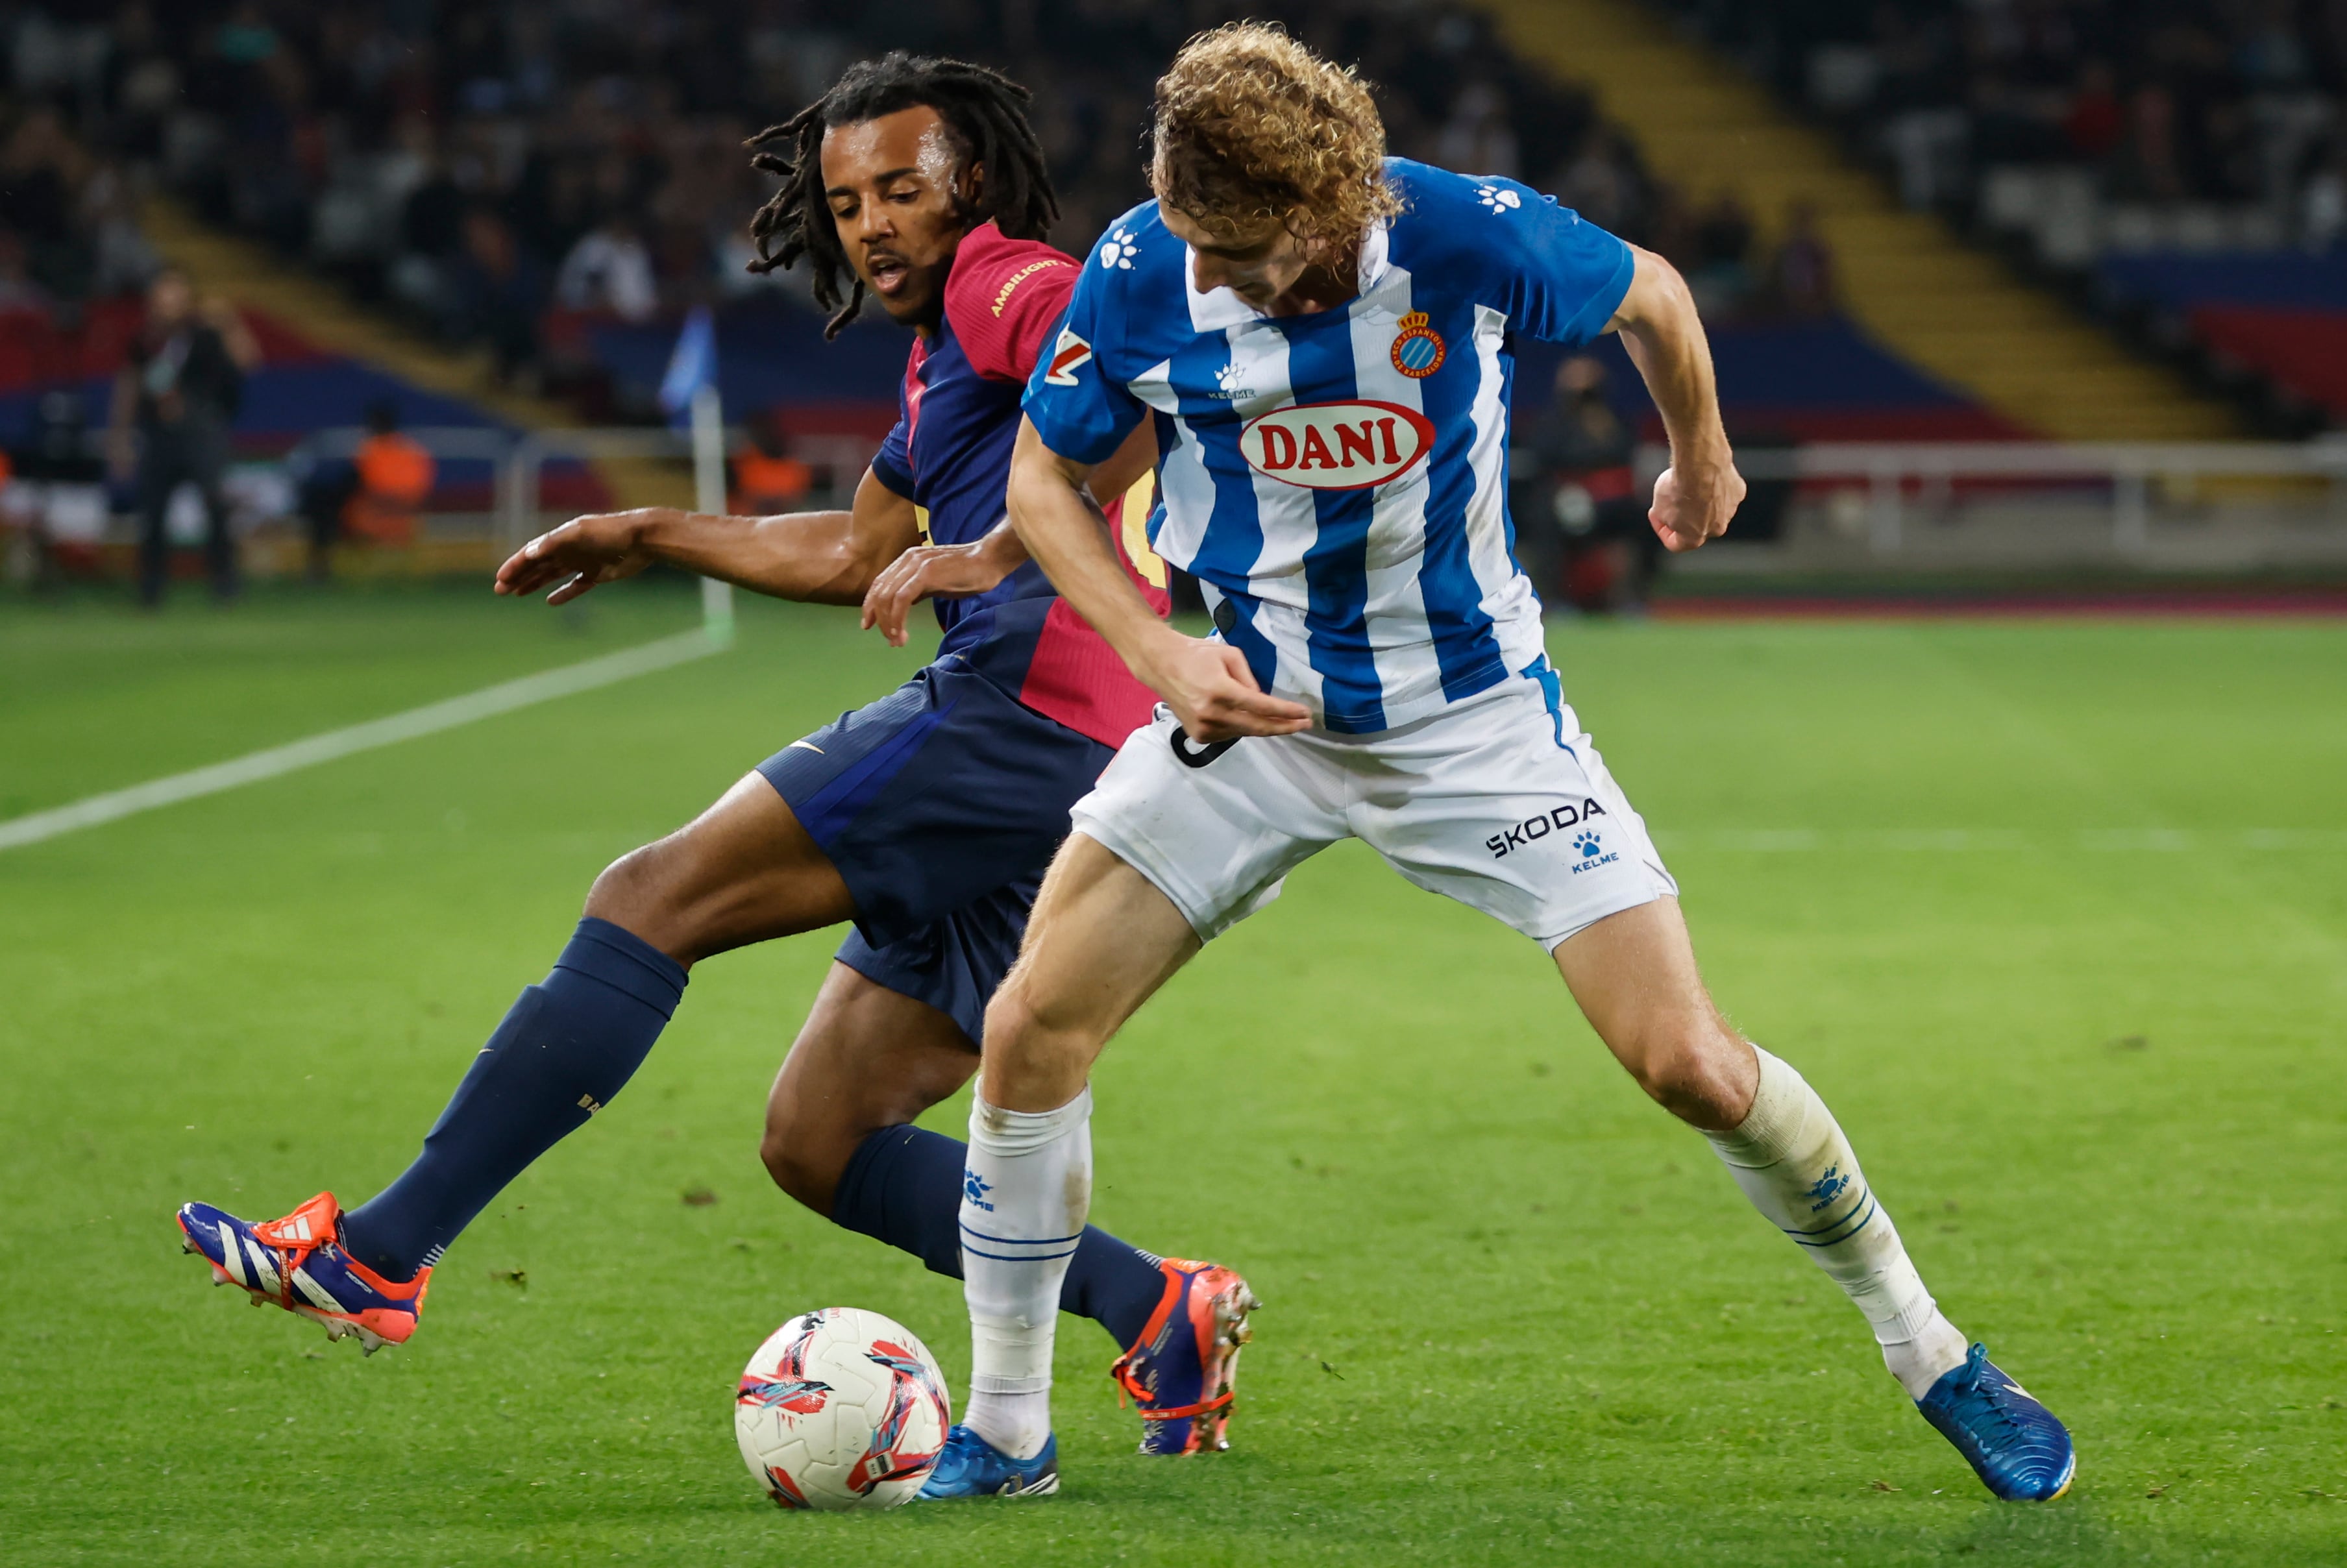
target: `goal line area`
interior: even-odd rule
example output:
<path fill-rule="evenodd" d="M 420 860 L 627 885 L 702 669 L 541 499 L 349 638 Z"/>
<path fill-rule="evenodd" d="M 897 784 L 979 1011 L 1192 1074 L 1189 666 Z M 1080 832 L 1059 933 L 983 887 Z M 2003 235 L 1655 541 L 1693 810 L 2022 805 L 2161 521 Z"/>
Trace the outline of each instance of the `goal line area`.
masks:
<path fill-rule="evenodd" d="M 721 652 L 732 644 L 728 626 L 713 622 L 695 630 L 582 661 L 519 678 L 388 716 L 323 733 L 220 763 L 91 796 L 0 823 L 0 850 L 32 845 L 134 815 L 219 793 L 576 693 L 596 689 Z"/>

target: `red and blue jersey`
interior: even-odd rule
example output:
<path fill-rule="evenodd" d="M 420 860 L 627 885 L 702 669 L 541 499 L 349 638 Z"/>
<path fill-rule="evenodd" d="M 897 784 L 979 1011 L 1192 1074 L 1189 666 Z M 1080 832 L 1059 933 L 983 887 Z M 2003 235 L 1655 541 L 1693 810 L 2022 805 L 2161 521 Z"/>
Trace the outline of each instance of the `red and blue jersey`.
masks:
<path fill-rule="evenodd" d="M 915 341 L 900 390 L 900 417 L 871 464 L 876 479 L 915 505 L 926 542 L 941 545 L 975 543 L 1004 518 L 1008 475 L 1027 381 L 1044 345 L 1054 338 L 1081 269 L 1072 259 L 1040 241 L 1011 240 L 989 221 L 971 232 L 958 246 L 945 292 L 943 322 L 933 339 Z M 1156 699 L 1030 560 L 988 593 L 934 600 L 943 635 L 938 658 L 961 660 L 1034 711 L 1112 747 L 1149 719 Z M 1165 568 L 1146 542 L 1154 484 L 1146 476 L 1126 496 L 1106 500 L 1105 512 L 1127 571 L 1159 614 L 1169 610 Z"/>

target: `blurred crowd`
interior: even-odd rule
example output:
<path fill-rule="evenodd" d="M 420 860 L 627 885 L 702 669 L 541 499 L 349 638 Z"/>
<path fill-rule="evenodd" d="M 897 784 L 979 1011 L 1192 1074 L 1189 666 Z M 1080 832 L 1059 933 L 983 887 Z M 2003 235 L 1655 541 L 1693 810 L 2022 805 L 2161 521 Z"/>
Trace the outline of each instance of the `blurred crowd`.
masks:
<path fill-rule="evenodd" d="M 564 312 L 641 320 L 733 292 L 799 285 L 747 274 L 746 218 L 767 192 L 740 149 L 744 137 L 809 102 L 851 57 L 893 46 L 958 54 L 996 65 L 1028 85 L 1064 205 L 1057 241 L 1078 248 L 1144 193 L 1143 139 L 1152 82 L 1184 36 L 1236 15 L 1271 15 L 1376 81 L 1396 151 L 1472 172 L 1515 175 L 1683 262 L 1716 308 L 1823 309 L 1830 295 L 1830 259 L 1797 213 L 1781 252 L 1756 254 L 1753 219 L 1727 197 L 1693 203 L 1651 177 L 1625 136 L 1600 119 L 1587 93 L 1511 56 L 1479 13 L 1444 0 L 1327 0 L 1309 5 L 1206 0 L 711 0 L 651 6 L 604 0 L 129 0 L 104 16 L 70 21 L 27 7 L 0 24 L 12 57 L 0 233 L 0 302 L 67 300 L 135 285 L 155 264 L 135 222 L 134 181 L 152 177 L 213 223 L 235 229 L 327 272 L 449 343 L 487 344 L 502 376 L 534 386 L 563 378 Z"/>
<path fill-rule="evenodd" d="M 2296 238 L 2321 248 L 2347 231 L 2347 127 L 2339 110 L 2347 85 L 2347 5 L 2338 0 L 1667 0 L 1691 26 L 1814 107 L 1860 132 L 1896 168 L 1903 191 L 1913 205 L 1961 205 L 1973 196 L 1983 170 L 2000 165 L 2068 164 L 2092 169 L 2108 199 L 2128 202 L 2257 205 L 2272 211 Z"/>
<path fill-rule="evenodd" d="M 84 302 L 137 290 L 153 272 L 158 259 L 138 226 L 135 190 L 123 160 L 77 134 L 67 115 L 40 98 L 18 99 L 0 135 L 0 315 L 71 312 Z"/>

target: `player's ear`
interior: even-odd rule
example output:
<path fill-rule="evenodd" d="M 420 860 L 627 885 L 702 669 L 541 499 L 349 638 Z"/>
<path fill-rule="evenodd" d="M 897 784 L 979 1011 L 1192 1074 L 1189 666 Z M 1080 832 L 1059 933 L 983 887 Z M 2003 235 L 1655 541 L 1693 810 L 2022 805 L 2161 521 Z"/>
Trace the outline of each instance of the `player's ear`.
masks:
<path fill-rule="evenodd" d="M 982 160 L 973 159 L 966 167 L 958 181 L 959 200 L 965 210 L 974 213 L 981 210 L 986 174 L 986 169 Z"/>

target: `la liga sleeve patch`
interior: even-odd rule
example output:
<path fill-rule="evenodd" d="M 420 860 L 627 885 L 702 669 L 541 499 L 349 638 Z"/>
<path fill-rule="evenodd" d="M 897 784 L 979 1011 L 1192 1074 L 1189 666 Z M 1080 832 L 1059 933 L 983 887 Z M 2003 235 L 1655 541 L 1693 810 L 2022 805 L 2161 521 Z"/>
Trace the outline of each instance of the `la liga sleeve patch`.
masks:
<path fill-rule="evenodd" d="M 1062 327 L 1055 344 L 1050 364 L 1042 379 L 1045 384 L 1057 386 L 1072 387 L 1079 384 L 1076 372 L 1092 359 L 1092 344 L 1071 329 Z"/>

